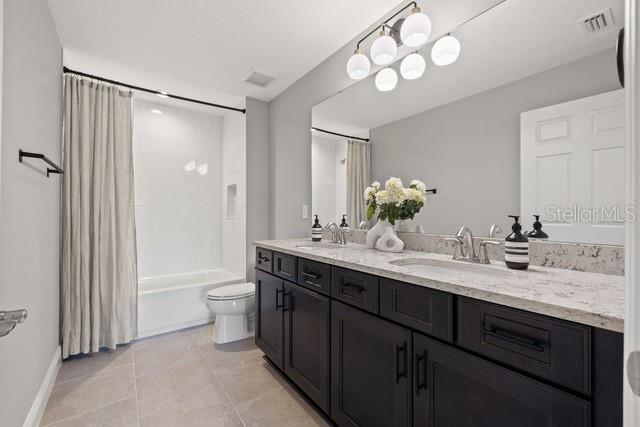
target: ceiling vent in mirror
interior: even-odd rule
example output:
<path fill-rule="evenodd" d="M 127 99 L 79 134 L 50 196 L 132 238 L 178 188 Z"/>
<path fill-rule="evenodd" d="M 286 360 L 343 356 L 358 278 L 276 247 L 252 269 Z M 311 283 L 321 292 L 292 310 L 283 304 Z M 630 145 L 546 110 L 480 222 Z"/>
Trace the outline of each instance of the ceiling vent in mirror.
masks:
<path fill-rule="evenodd" d="M 275 78 L 274 76 L 264 71 L 257 69 L 252 69 L 244 76 L 243 81 L 244 81 L 257 86 L 264 87 L 271 83 Z"/>
<path fill-rule="evenodd" d="M 613 16 L 610 8 L 597 13 L 578 20 L 578 23 L 582 29 L 585 33 L 590 34 L 597 33 L 609 29 L 613 27 Z"/>

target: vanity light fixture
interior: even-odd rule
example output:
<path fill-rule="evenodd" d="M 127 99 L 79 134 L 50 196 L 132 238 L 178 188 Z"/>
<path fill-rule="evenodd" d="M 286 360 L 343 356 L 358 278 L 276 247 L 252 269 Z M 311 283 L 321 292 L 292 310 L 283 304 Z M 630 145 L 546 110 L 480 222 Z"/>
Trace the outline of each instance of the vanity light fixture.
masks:
<path fill-rule="evenodd" d="M 450 34 L 439 39 L 432 47 L 431 54 L 432 61 L 439 66 L 445 66 L 454 63 L 460 55 L 461 46 L 457 38 L 453 37 Z"/>
<path fill-rule="evenodd" d="M 426 63 L 424 59 L 419 53 L 413 53 L 406 56 L 402 61 L 400 67 L 400 73 L 404 79 L 408 80 L 412 80 L 420 78 L 424 74 Z"/>
<path fill-rule="evenodd" d="M 400 32 L 400 38 L 405 45 L 412 48 L 420 46 L 426 43 L 431 34 L 432 28 L 431 20 L 426 14 L 422 13 L 420 7 L 416 5 L 412 10 L 412 13 L 406 18 L 402 24 Z"/>
<path fill-rule="evenodd" d="M 360 48 L 357 48 L 354 53 L 350 58 L 347 64 L 347 70 L 348 74 L 352 79 L 356 80 L 360 80 L 367 77 L 370 73 L 371 65 L 369 59 L 366 55 L 362 54 Z"/>
<path fill-rule="evenodd" d="M 395 40 L 386 32 L 385 26 L 384 24 L 378 38 L 373 43 L 370 50 L 370 55 L 374 63 L 378 65 L 387 65 L 394 61 L 397 54 L 397 45 Z"/>
<path fill-rule="evenodd" d="M 396 71 L 392 68 L 388 67 L 384 68 L 377 73 L 375 79 L 375 84 L 378 90 L 382 92 L 387 92 L 393 90 L 396 86 L 398 81 L 398 77 Z"/>

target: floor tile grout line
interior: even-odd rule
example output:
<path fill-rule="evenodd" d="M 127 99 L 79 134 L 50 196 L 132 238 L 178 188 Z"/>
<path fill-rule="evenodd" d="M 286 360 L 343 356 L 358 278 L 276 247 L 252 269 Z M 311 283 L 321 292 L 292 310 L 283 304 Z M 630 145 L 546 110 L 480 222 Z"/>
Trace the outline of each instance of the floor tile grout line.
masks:
<path fill-rule="evenodd" d="M 127 397 L 110 402 L 103 405 L 74 414 L 70 416 L 59 419 L 53 422 L 47 424 L 41 426 L 43 427 L 51 427 L 64 421 L 77 417 L 84 415 L 91 412 L 97 411 L 104 408 L 127 400 L 133 396 L 127 396 Z"/>
<path fill-rule="evenodd" d="M 133 372 L 134 391 L 136 407 L 136 416 L 137 426 L 140 427 L 141 423 L 140 416 L 139 402 L 139 398 L 137 388 L 137 379 L 135 365 L 135 351 L 133 351 L 133 346 L 132 349 Z"/>
<path fill-rule="evenodd" d="M 123 363 L 120 365 L 112 367 L 105 370 L 102 370 L 88 374 L 75 377 L 60 381 L 54 383 L 54 387 L 60 385 L 66 384 L 73 381 L 84 379 L 95 376 L 101 374 L 107 373 L 127 366 L 130 363 Z M 70 363 L 64 361 L 62 363 Z"/>
<path fill-rule="evenodd" d="M 241 407 L 246 406 L 260 399 L 269 394 L 274 393 L 281 390 L 285 390 L 283 385 L 279 385 L 278 387 L 271 390 L 269 390 L 251 399 L 241 403 L 236 406 Z"/>
<path fill-rule="evenodd" d="M 182 360 L 178 360 L 174 362 L 173 362 L 168 365 L 143 374 L 135 378 L 142 378 L 148 376 L 152 374 L 156 374 L 168 369 L 173 368 L 177 366 L 181 363 L 182 363 Z M 197 350 L 197 346 L 192 347 L 196 347 L 196 351 Z"/>
<path fill-rule="evenodd" d="M 210 368 L 208 364 L 205 363 L 210 373 L 223 392 L 227 399 L 231 407 L 243 426 L 246 427 L 246 424 L 243 419 L 240 415 L 235 405 L 224 387 L 217 376 L 213 369 Z M 206 361 L 205 356 L 200 348 L 200 346 L 196 346 L 198 352 L 202 358 Z"/>

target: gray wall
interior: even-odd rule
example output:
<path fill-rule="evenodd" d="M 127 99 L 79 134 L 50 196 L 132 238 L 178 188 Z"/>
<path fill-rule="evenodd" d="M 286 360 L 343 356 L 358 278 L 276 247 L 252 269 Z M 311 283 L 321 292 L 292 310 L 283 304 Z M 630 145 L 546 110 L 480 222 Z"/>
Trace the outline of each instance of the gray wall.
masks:
<path fill-rule="evenodd" d="M 255 249 L 252 245 L 252 241 L 269 239 L 271 235 L 270 228 L 271 223 L 270 208 L 270 192 L 269 183 L 270 173 L 268 129 L 269 125 L 269 112 L 268 103 L 251 98 L 247 98 L 246 103 L 247 114 L 246 119 L 246 178 L 247 200 L 246 221 L 247 231 L 246 235 L 247 245 L 247 281 L 255 281 Z"/>
<path fill-rule="evenodd" d="M 2 154 L 0 199 L 0 310 L 28 308 L 29 319 L 0 341 L 0 423 L 4 426 L 22 426 L 59 344 L 59 220 L 60 176 L 45 177 L 42 162 L 33 162 L 34 167 L 18 164 L 18 148 L 45 153 L 56 162 L 60 162 L 61 148 L 61 46 L 45 0 L 12 0 L 4 2 L 3 36 L 2 133 L 1 146 Z"/>
<path fill-rule="evenodd" d="M 479 235 L 486 235 L 491 224 L 497 223 L 506 231 L 510 229 L 511 221 L 505 215 L 520 213 L 520 113 L 526 111 L 604 92 L 619 89 L 615 65 L 615 52 L 611 50 L 439 107 L 374 129 L 370 132 L 372 155 L 372 177 L 382 183 L 391 176 L 400 177 L 407 184 L 413 178 L 423 180 L 429 188 L 436 187 L 439 193 L 430 200 L 413 222 L 423 224 L 426 232 L 453 234 L 463 224 L 470 226 Z M 531 229 L 532 218 L 523 219 L 525 229 Z"/>
<path fill-rule="evenodd" d="M 345 65 L 352 54 L 357 40 L 369 31 L 372 27 L 365 30 L 342 48 L 332 55 L 269 103 L 269 138 L 271 146 L 271 202 L 272 222 L 271 232 L 273 238 L 287 238 L 309 236 L 312 222 L 311 201 L 311 113 L 312 107 L 353 83 L 345 72 Z M 302 205 L 309 205 L 309 219 L 302 219 Z"/>

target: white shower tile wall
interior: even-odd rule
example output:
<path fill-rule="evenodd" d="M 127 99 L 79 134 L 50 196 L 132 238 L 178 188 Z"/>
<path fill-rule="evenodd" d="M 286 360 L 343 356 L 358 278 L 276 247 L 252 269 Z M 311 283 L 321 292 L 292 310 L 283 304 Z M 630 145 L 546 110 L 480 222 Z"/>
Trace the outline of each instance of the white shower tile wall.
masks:
<path fill-rule="evenodd" d="M 134 114 L 134 163 L 136 216 L 139 277 L 189 272 L 222 267 L 222 213 L 220 201 L 222 197 L 223 118 L 209 113 L 140 100 L 136 100 Z"/>
<path fill-rule="evenodd" d="M 223 190 L 221 195 L 223 216 L 222 221 L 222 264 L 224 269 L 242 277 L 246 277 L 246 134 L 245 115 L 231 112 L 226 114 L 223 120 L 222 142 L 222 186 Z M 227 191 L 227 187 L 235 185 L 235 192 Z M 235 209 L 228 209 L 228 203 L 235 203 Z M 235 194 L 235 200 L 228 200 L 228 196 Z"/>

